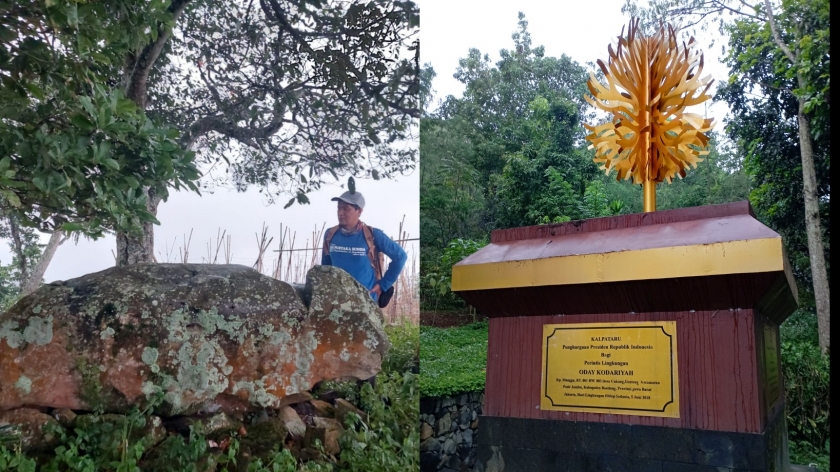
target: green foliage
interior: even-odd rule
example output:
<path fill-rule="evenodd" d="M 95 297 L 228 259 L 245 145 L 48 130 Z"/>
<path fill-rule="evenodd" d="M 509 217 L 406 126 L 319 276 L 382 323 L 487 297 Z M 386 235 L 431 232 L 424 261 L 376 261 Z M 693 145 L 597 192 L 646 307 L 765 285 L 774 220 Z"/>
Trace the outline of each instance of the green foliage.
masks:
<path fill-rule="evenodd" d="M 291 453 L 286 449 L 284 449 L 276 452 L 269 460 L 264 462 L 261 458 L 257 458 L 248 464 L 248 472 L 258 472 L 262 471 L 281 472 L 296 472 L 298 469 L 297 461 Z M 303 470 L 312 470 L 307 468 L 306 468 Z"/>
<path fill-rule="evenodd" d="M 424 397 L 432 397 L 449 396 L 461 393 L 484 390 L 487 360 L 488 325 L 485 321 L 460 327 L 444 329 L 425 326 L 421 326 L 420 340 L 421 344 L 421 357 L 420 394 Z"/>
<path fill-rule="evenodd" d="M 595 180 L 586 187 L 581 205 L 580 212 L 584 218 L 594 218 L 608 216 L 612 215 L 616 208 L 619 212 L 623 205 L 621 202 L 609 202 L 602 182 Z"/>
<path fill-rule="evenodd" d="M 12 472 L 35 472 L 37 469 L 37 464 L 35 460 L 24 455 L 19 448 L 12 450 L 6 449 L 1 440 L 0 442 L 0 470 Z"/>
<path fill-rule="evenodd" d="M 157 220 L 147 208 L 147 198 L 142 189 L 149 187 L 159 197 L 166 199 L 168 187 L 196 189 L 191 181 L 199 177 L 191 154 L 177 143 L 178 132 L 146 116 L 114 82 L 127 56 L 151 39 L 149 31 L 157 32 L 157 23 L 171 17 L 162 1 L 130 6 L 114 1 L 84 3 L 56 1 L 52 2 L 4 2 L 0 8 L 0 104 L 0 187 L 0 207 L 23 223 L 48 231 L 63 229 L 98 236 L 106 229 L 137 230 L 142 222 Z"/>
<path fill-rule="evenodd" d="M 467 136 L 470 127 L 466 121 L 459 119 L 445 121 L 431 118 L 422 118 L 420 124 L 420 151 L 423 156 L 420 165 L 420 185 L 423 190 L 420 197 L 421 229 L 421 244 L 424 249 L 429 248 L 443 249 L 451 240 L 458 238 L 470 239 L 480 237 L 481 214 L 484 201 L 484 196 L 479 173 L 469 164 L 473 151 L 471 142 Z"/>
<path fill-rule="evenodd" d="M 727 127 L 727 132 L 745 158 L 745 169 L 755 184 L 749 198 L 761 220 L 784 237 L 794 274 L 804 292 L 801 298 L 808 304 L 812 287 L 806 230 L 798 118 L 798 95 L 807 94 L 813 118 L 811 122 L 817 189 L 827 268 L 830 276 L 830 120 L 828 102 L 824 101 L 827 93 L 830 62 L 828 56 L 828 1 L 815 2 L 785 2 L 783 10 L 777 16 L 784 39 L 791 41 L 798 37 L 806 45 L 818 36 L 825 41 L 819 45 L 820 53 L 810 45 L 803 58 L 812 58 L 804 65 L 809 78 L 807 91 L 800 90 L 795 69 L 773 40 L 769 25 L 763 22 L 739 20 L 729 26 L 729 50 L 726 61 L 731 73 L 730 81 L 720 87 L 716 98 L 726 101 L 732 112 L 732 118 Z"/>
<path fill-rule="evenodd" d="M 788 342 L 793 343 L 810 343 L 814 345 L 818 345 L 818 332 L 817 317 L 813 310 L 804 309 L 800 307 L 780 326 L 780 333 L 782 343 Z"/>
<path fill-rule="evenodd" d="M 500 173 L 492 176 L 490 182 L 495 210 L 495 226 L 500 227 L 512 227 L 582 218 L 581 207 L 583 194 L 587 181 L 595 177 L 596 169 L 589 152 L 576 148 L 574 138 L 580 131 L 578 105 L 564 97 L 557 97 L 550 103 L 545 97 L 537 96 L 530 104 L 529 110 L 519 123 L 520 127 L 515 132 L 514 138 L 523 144 L 518 149 L 504 156 L 505 164 Z"/>
<path fill-rule="evenodd" d="M 360 407 L 368 413 L 368 424 L 362 423 L 356 415 L 351 413 L 347 422 L 348 427 L 340 439 L 342 451 L 338 464 L 331 470 L 342 471 L 390 471 L 399 472 L 419 469 L 419 431 L 417 427 L 419 423 L 419 392 L 417 375 L 409 372 L 403 374 L 396 372 L 382 375 L 378 380 L 375 389 L 365 382 L 360 391 L 361 400 Z"/>
<path fill-rule="evenodd" d="M 830 472 L 830 441 L 826 441 L 824 448 L 814 447 L 812 444 L 805 441 L 789 440 L 789 455 L 791 464 L 799 464 L 806 465 L 815 464 L 820 472 Z"/>
<path fill-rule="evenodd" d="M 801 464 L 816 463 L 821 470 L 826 471 L 830 470 L 830 356 L 819 354 L 817 318 L 813 310 L 800 308 L 785 321 L 780 328 L 782 347 L 782 366 L 785 383 L 785 392 L 787 404 L 786 414 L 789 436 L 789 449 L 792 463 Z"/>
<path fill-rule="evenodd" d="M 12 257 L 10 264 L 4 265 L 0 260 L 0 313 L 4 312 L 20 299 L 22 287 L 32 276 L 32 272 L 40 260 L 44 245 L 40 243 L 39 235 L 33 228 L 21 226 L 17 218 L 8 215 L 0 211 L 0 239 L 7 241 Z"/>
<path fill-rule="evenodd" d="M 795 341 L 782 343 L 782 359 L 787 405 L 788 434 L 792 441 L 804 441 L 819 449 L 824 448 L 830 437 L 830 365 L 829 356 L 821 354 L 818 345 L 811 342 Z"/>
<path fill-rule="evenodd" d="M 580 203 L 571 185 L 556 168 L 550 167 L 545 170 L 544 175 L 547 179 L 547 184 L 539 192 L 534 203 L 526 214 L 526 219 L 530 222 L 536 224 L 558 223 L 569 221 L 578 217 L 580 212 Z"/>
<path fill-rule="evenodd" d="M 426 269 L 421 279 L 421 298 L 426 306 L 437 309 L 440 304 L 446 307 L 463 306 L 461 300 L 455 297 L 451 290 L 452 267 L 461 260 L 474 253 L 487 244 L 486 241 L 456 239 L 451 241 L 443 251 L 438 261 L 427 262 Z"/>
<path fill-rule="evenodd" d="M 391 343 L 391 346 L 382 364 L 382 371 L 389 373 L 397 373 L 416 372 L 419 368 L 419 342 L 420 330 L 419 325 L 413 323 L 407 319 L 403 319 L 400 323 L 386 326 L 385 330 Z"/>

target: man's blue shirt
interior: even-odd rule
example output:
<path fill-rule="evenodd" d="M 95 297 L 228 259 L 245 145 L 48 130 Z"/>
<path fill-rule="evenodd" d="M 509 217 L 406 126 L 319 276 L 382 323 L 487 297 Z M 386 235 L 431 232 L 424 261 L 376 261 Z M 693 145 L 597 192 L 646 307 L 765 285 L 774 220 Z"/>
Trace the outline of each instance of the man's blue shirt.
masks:
<path fill-rule="evenodd" d="M 378 283 L 383 292 L 388 290 L 396 281 L 407 260 L 407 256 L 404 250 L 395 242 L 389 238 L 379 229 L 371 228 L 375 244 L 378 250 L 386 255 L 391 261 L 381 280 L 377 282 L 374 270 L 368 256 L 368 246 L 362 228 L 351 234 L 344 234 L 339 228 L 335 233 L 330 243 L 329 253 L 322 256 L 322 265 L 331 265 L 345 270 L 370 291 Z"/>

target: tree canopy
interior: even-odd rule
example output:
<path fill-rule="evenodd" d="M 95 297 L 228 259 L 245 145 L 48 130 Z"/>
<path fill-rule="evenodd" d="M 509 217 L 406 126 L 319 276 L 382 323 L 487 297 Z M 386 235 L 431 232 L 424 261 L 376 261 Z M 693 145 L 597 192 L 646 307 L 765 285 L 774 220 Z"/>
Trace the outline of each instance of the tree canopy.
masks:
<path fill-rule="evenodd" d="M 728 42 L 726 62 L 730 69 L 730 80 L 719 89 L 718 98 L 725 100 L 734 112 L 726 131 L 748 159 L 748 171 L 758 180 L 750 198 L 762 218 L 784 235 L 791 254 L 806 306 L 813 302 L 819 320 L 820 346 L 824 351 L 830 348 L 829 232 L 830 176 L 830 4 L 827 0 L 742 1 L 726 0 L 656 0 L 641 9 L 634 0 L 627 0 L 625 10 L 642 16 L 649 21 L 676 20 L 691 28 L 707 29 L 715 23 Z"/>
<path fill-rule="evenodd" d="M 387 178 L 414 168 L 417 150 L 403 143 L 418 131 L 412 127 L 419 115 L 418 44 L 416 37 L 419 16 L 416 5 L 411 1 L 351 2 L 313 0 L 245 2 L 222 2 L 206 0 L 193 2 L 178 25 L 165 53 L 149 79 L 148 112 L 183 130 L 183 145 L 197 149 L 200 164 L 228 163 L 230 180 L 240 188 L 256 184 L 273 196 L 292 193 L 301 204 L 306 201 L 304 194 L 343 174 Z"/>
<path fill-rule="evenodd" d="M 533 47 L 525 16 L 520 14 L 511 49 L 502 50 L 498 61 L 494 63 L 477 49 L 471 49 L 460 62 L 454 76 L 465 85 L 463 97 L 446 97 L 435 112 L 427 112 L 421 120 L 421 272 L 425 278 L 421 287 L 426 307 L 457 305 L 457 300 L 440 290 L 441 280 L 446 281 L 452 264 L 484 243 L 492 229 L 558 222 L 642 211 L 641 187 L 604 175 L 593 161 L 594 154 L 584 139 L 586 132 L 581 123 L 597 121 L 593 110 L 584 100 L 588 69 L 564 55 L 558 58 L 546 56 L 544 46 Z M 747 198 L 750 180 L 743 170 L 743 160 L 731 149 L 721 149 L 718 136 L 713 136 L 709 156 L 683 179 L 658 186 L 659 209 L 728 202 Z M 422 74 L 425 103 L 431 103 L 433 69 L 427 64 Z"/>
<path fill-rule="evenodd" d="M 128 6 L 121 2 L 76 4 L 76 2 L 4 2 L 0 8 L 0 153 L 0 196 L 5 213 L 47 232 L 62 228 L 100 235 L 104 229 L 127 230 L 136 229 L 141 221 L 155 221 L 154 215 L 146 211 L 146 197 L 140 189 L 147 186 L 165 198 L 168 187 L 193 187 L 192 181 L 198 177 L 192 154 L 179 146 L 177 130 L 147 116 L 113 83 L 115 67 L 127 53 L 147 39 L 142 29 L 154 17 L 166 18 L 165 10 L 151 8 L 145 10 Z"/>
<path fill-rule="evenodd" d="M 284 195 L 293 197 L 287 204 L 308 202 L 306 193 L 346 174 L 384 179 L 415 168 L 417 148 L 406 144 L 416 131 L 415 120 L 419 116 L 418 7 L 411 1 L 274 0 L 223 2 L 211 0 L 157 0 L 135 3 L 112 0 L 84 3 L 67 0 L 31 1 L 0 5 L 0 100 L 0 148 L 9 159 L 0 160 L 0 199 L 21 222 L 47 230 L 62 228 L 96 236 L 109 229 L 117 232 L 118 263 L 150 261 L 153 257 L 153 226 L 158 202 L 167 196 L 169 188 L 195 187 L 201 169 L 208 180 L 230 181 L 240 190 L 255 184 L 272 199 Z"/>

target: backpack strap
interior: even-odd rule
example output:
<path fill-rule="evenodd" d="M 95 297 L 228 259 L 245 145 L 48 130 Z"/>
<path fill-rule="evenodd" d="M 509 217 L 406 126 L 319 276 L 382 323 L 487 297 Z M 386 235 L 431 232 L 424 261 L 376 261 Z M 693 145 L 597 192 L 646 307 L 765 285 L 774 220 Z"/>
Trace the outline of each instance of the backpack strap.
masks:
<path fill-rule="evenodd" d="M 383 264 L 382 254 L 376 246 L 373 234 L 373 230 L 374 229 L 361 222 L 363 232 L 368 248 L 368 257 L 374 270 L 377 283 L 381 279 L 383 274 L 382 269 L 382 262 Z"/>
<path fill-rule="evenodd" d="M 330 243 L 340 227 L 337 225 L 327 230 L 324 240 L 323 253 L 324 256 L 330 256 Z"/>

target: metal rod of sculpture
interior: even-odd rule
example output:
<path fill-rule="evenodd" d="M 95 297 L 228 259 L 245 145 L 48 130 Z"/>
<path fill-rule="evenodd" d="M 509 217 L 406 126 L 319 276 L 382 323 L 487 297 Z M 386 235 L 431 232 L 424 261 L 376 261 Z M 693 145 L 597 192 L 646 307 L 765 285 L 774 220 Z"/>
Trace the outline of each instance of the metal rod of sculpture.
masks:
<path fill-rule="evenodd" d="M 612 119 L 600 125 L 583 124 L 590 133 L 587 137 L 595 151 L 594 161 L 607 173 L 615 169 L 618 180 L 633 178 L 633 183 L 643 185 L 643 205 L 645 213 L 656 210 L 656 185 L 664 181 L 671 183 L 674 176 L 684 177 L 689 166 L 696 167 L 709 152 L 707 132 L 712 129 L 713 120 L 685 111 L 687 107 L 697 105 L 709 99 L 707 92 L 714 81 L 708 76 L 701 78 L 704 62 L 693 36 L 686 45 L 677 41 L 675 29 L 671 25 L 661 26 L 654 34 L 646 35 L 639 27 L 639 20 L 632 19 L 625 37 L 623 29 L 614 52 L 612 44 L 608 47 L 609 57 L 607 66 L 602 60 L 597 61 L 607 83 L 602 83 L 591 73 L 587 84 L 591 94 L 584 97 L 590 104 L 610 114 Z"/>

